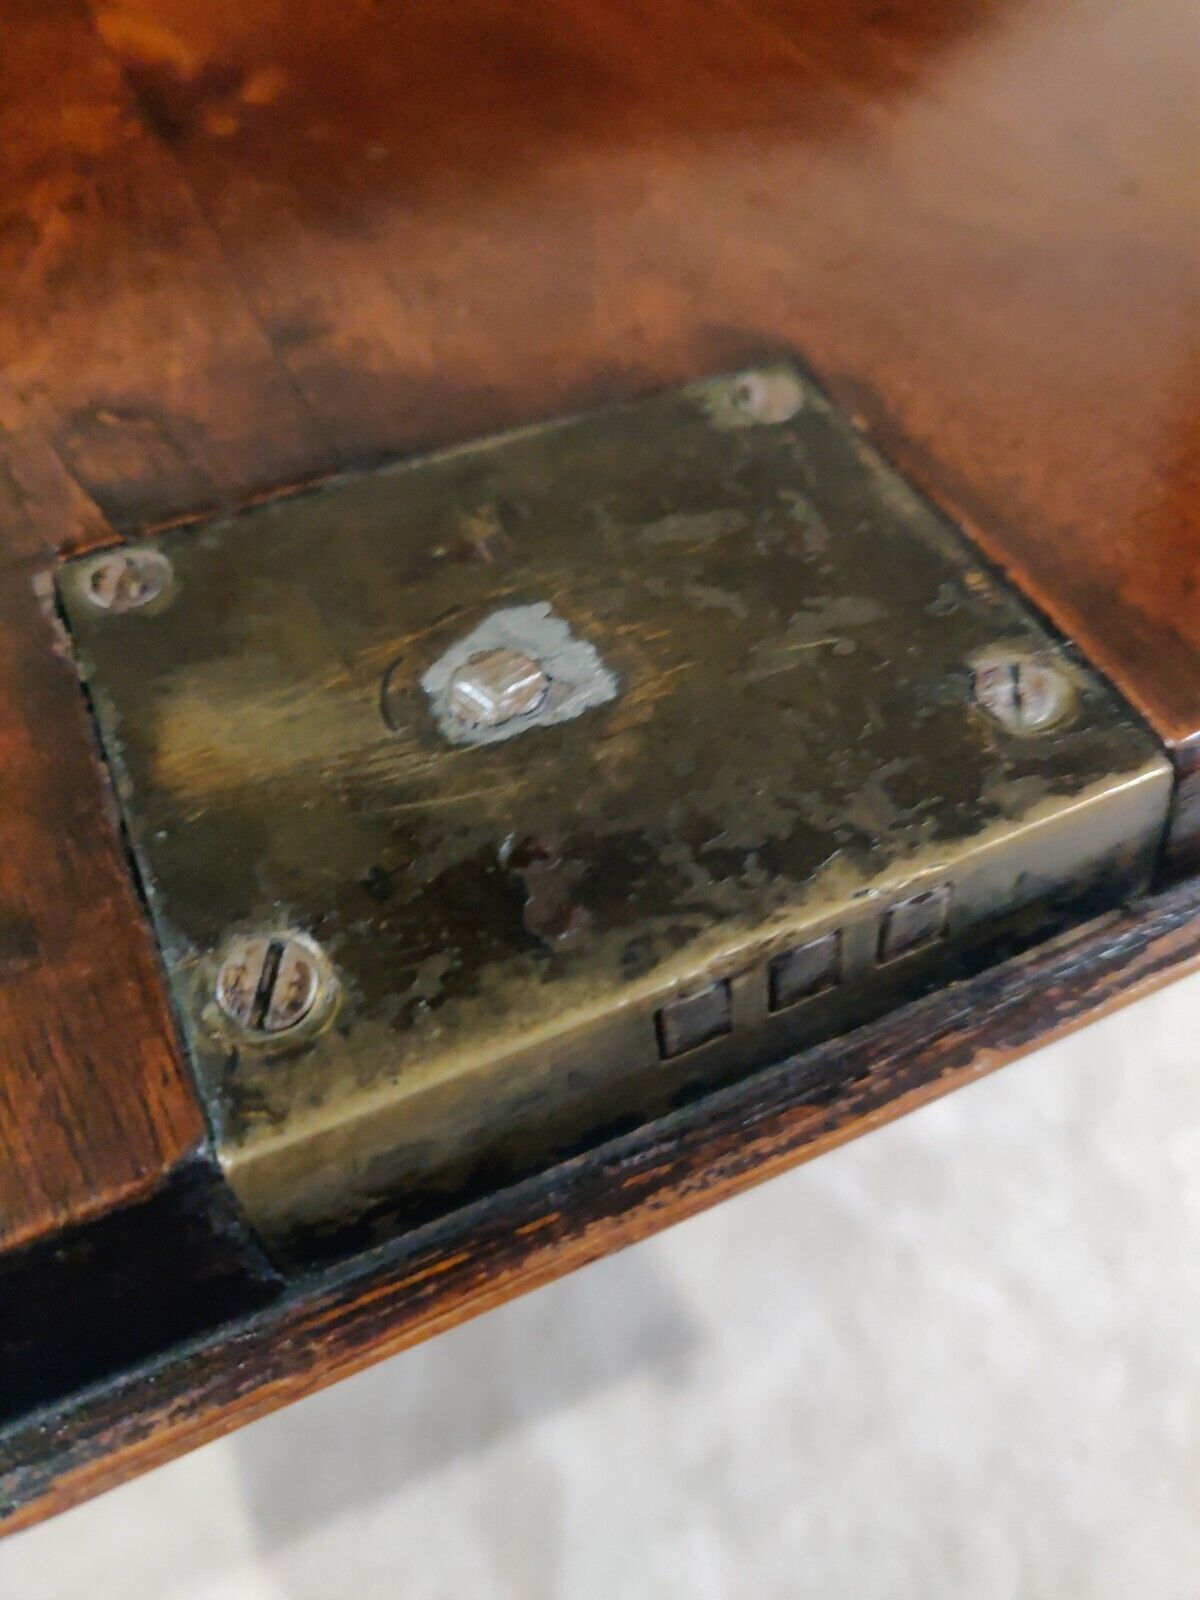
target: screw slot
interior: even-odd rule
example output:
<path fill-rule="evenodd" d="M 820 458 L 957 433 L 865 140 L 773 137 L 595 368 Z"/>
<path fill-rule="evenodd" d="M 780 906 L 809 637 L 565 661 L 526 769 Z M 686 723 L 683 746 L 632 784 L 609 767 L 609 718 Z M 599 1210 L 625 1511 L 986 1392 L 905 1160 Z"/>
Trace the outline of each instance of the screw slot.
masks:
<path fill-rule="evenodd" d="M 321 960 L 316 949 L 296 935 L 239 937 L 229 948 L 218 971 L 215 990 L 217 1002 L 227 1019 L 248 1032 L 273 1035 L 292 1030 L 312 1014 L 325 983 Z"/>
<path fill-rule="evenodd" d="M 1016 733 L 1038 733 L 1059 722 L 1071 707 L 1073 695 L 1069 680 L 1059 668 L 1042 658 L 1017 651 L 998 648 L 979 657 L 973 665 L 973 691 L 976 702 L 1008 731 Z"/>
<path fill-rule="evenodd" d="M 124 549 L 100 556 L 86 572 L 84 591 L 89 601 L 99 609 L 119 614 L 142 608 L 161 597 L 167 590 L 172 580 L 172 571 L 169 561 L 161 552 L 142 549 Z"/>

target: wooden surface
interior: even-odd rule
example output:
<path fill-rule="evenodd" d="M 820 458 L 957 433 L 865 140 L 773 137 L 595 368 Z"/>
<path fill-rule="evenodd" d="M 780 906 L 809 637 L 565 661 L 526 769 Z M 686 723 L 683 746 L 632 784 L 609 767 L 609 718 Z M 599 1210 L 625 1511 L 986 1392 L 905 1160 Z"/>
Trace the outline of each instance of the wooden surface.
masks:
<path fill-rule="evenodd" d="M 517 12 L 492 0 L 421 10 L 349 0 L 96 0 L 95 6 L 4 0 L 3 267 L 0 360 L 16 398 L 10 423 L 45 439 L 80 490 L 123 528 L 236 498 L 274 483 L 647 389 L 793 344 L 856 406 L 901 462 L 957 513 L 1176 744 L 1200 731 L 1198 235 L 1194 180 L 1200 28 L 1192 0 L 960 0 L 881 5 L 828 0 L 630 0 L 600 7 L 574 0 Z"/>
<path fill-rule="evenodd" d="M 1002 968 L 930 998 L 609 1145 L 598 1157 L 583 1157 L 359 1260 L 343 1274 L 309 1279 L 260 1314 L 185 1347 L 147 1370 L 86 1393 L 57 1414 L 52 1439 L 36 1418 L 0 1432 L 0 1511 L 7 1532 L 49 1515 L 585 1263 L 689 1215 L 964 1083 L 1200 965 L 1200 889 L 1193 883 L 1145 904 L 1137 915 L 1116 915 Z"/>
<path fill-rule="evenodd" d="M 203 1140 L 203 1120 L 175 1046 L 155 955 L 138 910 L 128 868 L 112 820 L 78 685 L 69 667 L 55 656 L 52 629 L 40 610 L 27 564 L 0 573 L 0 763 L 5 791 L 0 810 L 0 1215 L 0 1247 L 20 1245 L 152 1192 L 172 1167 Z"/>
<path fill-rule="evenodd" d="M 106 804 L 83 708 L 33 587 L 51 553 L 70 550 L 395 452 L 408 453 L 797 348 L 902 467 L 972 531 L 1175 747 L 1183 776 L 1170 861 L 1194 871 L 1200 850 L 1200 26 L 1194 0 L 584 0 L 519 9 L 484 0 L 446 8 L 331 0 L 0 0 L 0 1245 L 28 1241 L 152 1193 L 202 1137 L 173 1044 L 162 989 Z M 246 1413 L 613 1243 L 620 1229 L 571 1219 L 545 1225 L 545 1252 L 493 1275 L 451 1258 L 435 1279 L 447 1295 L 424 1319 L 366 1288 L 343 1336 L 358 1354 L 313 1356 L 309 1377 L 265 1377 Z M 227 1415 L 236 1372 L 180 1380 L 184 1423 L 131 1400 L 122 1441 L 140 1429 L 146 1460 Z M 735 1157 L 743 1178 L 793 1157 L 752 1141 Z M 700 1194 L 698 1178 L 679 1180 L 688 1199 L 645 1201 L 643 1231 Z M 847 1091 L 845 1124 L 868 1126 L 878 1110 Z M 873 1081 L 906 1104 L 900 1075 Z M 287 1323 L 261 1324 L 264 1351 Z"/>

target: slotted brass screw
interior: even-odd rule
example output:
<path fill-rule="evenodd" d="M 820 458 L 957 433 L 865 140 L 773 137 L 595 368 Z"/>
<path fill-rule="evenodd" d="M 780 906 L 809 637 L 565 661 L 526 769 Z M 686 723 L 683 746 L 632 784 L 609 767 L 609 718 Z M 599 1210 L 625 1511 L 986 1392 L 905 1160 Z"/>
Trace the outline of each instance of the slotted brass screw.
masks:
<path fill-rule="evenodd" d="M 164 594 L 171 580 L 172 570 L 167 559 L 161 552 L 143 549 L 122 549 L 100 557 L 87 571 L 84 588 L 89 601 L 100 609 L 121 614 L 142 607 Z"/>
<path fill-rule="evenodd" d="M 253 1033 L 278 1034 L 297 1026 L 313 1011 L 324 981 L 316 953 L 295 936 L 254 935 L 236 939 L 221 962 L 216 984 L 216 999 L 226 1017 L 243 1029 Z"/>
<path fill-rule="evenodd" d="M 1038 732 L 1058 722 L 1069 707 L 1072 696 L 1069 680 L 1057 667 L 1036 656 L 998 649 L 980 658 L 974 665 L 974 695 L 978 704 L 1006 729 L 1016 733 Z"/>

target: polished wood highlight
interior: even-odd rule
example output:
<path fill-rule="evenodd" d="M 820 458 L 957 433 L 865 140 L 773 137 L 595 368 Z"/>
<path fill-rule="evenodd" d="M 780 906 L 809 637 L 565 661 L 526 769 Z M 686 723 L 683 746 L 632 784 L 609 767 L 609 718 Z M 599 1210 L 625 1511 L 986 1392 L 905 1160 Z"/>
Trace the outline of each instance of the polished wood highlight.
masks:
<path fill-rule="evenodd" d="M 226 501 L 294 477 L 547 417 L 795 345 L 860 413 L 902 465 L 946 504 L 1177 745 L 1200 731 L 1197 414 L 1196 30 L 1191 0 L 843 4 L 827 0 L 623 0 L 600 8 L 575 0 L 518 13 L 494 0 L 431 8 L 270 0 L 95 0 L 96 36 L 85 8 L 5 0 L 4 268 L 21 292 L 4 297 L 0 352 L 29 426 L 46 432 L 75 480 L 122 527 Z"/>
<path fill-rule="evenodd" d="M 641 1238 L 913 1108 L 1200 966 L 1200 888 L 1191 883 L 1147 903 L 1135 914 L 1117 914 L 969 982 L 951 988 L 663 1120 L 415 1233 L 391 1248 L 366 1254 L 348 1269 L 301 1281 L 267 1310 L 167 1356 L 148 1369 L 86 1393 L 59 1411 L 52 1440 L 35 1418 L 0 1432 L 0 1527 L 9 1532 L 69 1506 L 585 1263 Z"/>

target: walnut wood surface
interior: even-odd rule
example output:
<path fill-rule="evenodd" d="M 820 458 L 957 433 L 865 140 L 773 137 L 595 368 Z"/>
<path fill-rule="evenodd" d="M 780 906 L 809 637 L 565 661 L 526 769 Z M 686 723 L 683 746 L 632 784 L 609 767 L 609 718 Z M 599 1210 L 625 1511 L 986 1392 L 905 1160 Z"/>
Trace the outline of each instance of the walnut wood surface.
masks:
<path fill-rule="evenodd" d="M 0 746 L 6 795 L 0 821 L 0 1247 L 146 1196 L 201 1138 L 201 1122 L 173 1045 L 160 982 L 117 840 L 81 702 L 32 587 L 49 557 L 318 474 L 643 391 L 795 346 L 913 479 L 938 498 L 1139 706 L 1177 755 L 1182 781 L 1170 862 L 1193 871 L 1200 853 L 1200 234 L 1192 170 L 1200 140 L 1200 26 L 1193 0 L 653 0 L 566 0 L 528 9 L 485 0 L 416 8 L 367 0 L 0 0 Z M 545 1226 L 546 1252 L 510 1280 L 529 1283 L 613 1242 L 611 1227 L 569 1220 Z M 421 1330 L 509 1289 L 474 1292 L 467 1258 L 434 1275 L 449 1296 Z M 186 1411 L 228 1392 L 216 1349 Z M 148 1453 L 206 1428 L 191 1414 Z M 879 1110 L 849 1096 L 846 1116 L 867 1125 Z M 784 1161 L 752 1141 L 738 1161 Z M 642 1231 L 673 1208 L 647 1199 Z M 690 1194 L 708 1158 L 697 1134 Z M 158 1426 L 135 1404 L 133 1430 Z M 1041 1025 L 1031 998 L 1025 1043 Z"/>
<path fill-rule="evenodd" d="M 256 1316 L 185 1347 L 145 1370 L 84 1394 L 57 1413 L 52 1439 L 38 1417 L 0 1432 L 0 1515 L 8 1532 L 66 1507 L 574 1268 L 672 1223 L 989 1071 L 1030 1048 L 1097 1017 L 1200 964 L 1200 888 L 1191 883 L 1142 906 L 1136 914 L 1115 915 L 990 973 L 940 993 L 614 1143 L 360 1259 L 349 1271 L 301 1281 L 290 1294 Z"/>
<path fill-rule="evenodd" d="M 1185 743 L 1200 731 L 1198 230 L 1193 190 L 1200 27 L 1192 0 L 958 0 L 883 6 L 839 0 L 568 0 L 524 10 L 489 0 L 420 9 L 354 0 L 104 0 L 74 5 L 5 0 L 4 276 L 0 355 L 18 400 L 16 422 L 46 436 L 77 485 L 123 528 L 229 499 L 286 479 L 558 413 L 795 345 L 1133 698 L 1170 742 Z"/>
<path fill-rule="evenodd" d="M 33 575 L 24 563 L 0 573 L 0 768 L 5 792 L 0 808 L 0 1212 L 0 1244 L 9 1248 L 150 1192 L 203 1137 L 203 1120 L 176 1050 L 157 965 L 111 816 L 77 681 L 54 651 L 55 641 L 32 588 Z"/>

